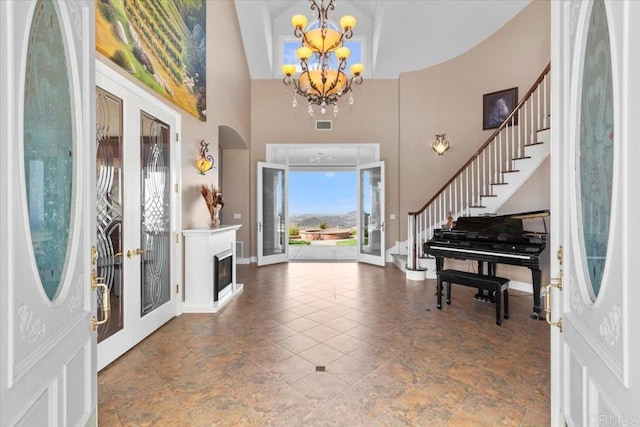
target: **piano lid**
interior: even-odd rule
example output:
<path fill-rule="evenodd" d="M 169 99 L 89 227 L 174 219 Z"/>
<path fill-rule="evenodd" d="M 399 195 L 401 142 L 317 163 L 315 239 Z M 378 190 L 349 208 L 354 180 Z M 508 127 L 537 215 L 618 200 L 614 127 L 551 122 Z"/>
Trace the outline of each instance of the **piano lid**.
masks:
<path fill-rule="evenodd" d="M 455 223 L 454 230 L 458 231 L 491 233 L 500 234 L 522 235 L 524 233 L 522 220 L 508 217 L 499 217 L 478 216 L 474 217 L 459 217 Z"/>

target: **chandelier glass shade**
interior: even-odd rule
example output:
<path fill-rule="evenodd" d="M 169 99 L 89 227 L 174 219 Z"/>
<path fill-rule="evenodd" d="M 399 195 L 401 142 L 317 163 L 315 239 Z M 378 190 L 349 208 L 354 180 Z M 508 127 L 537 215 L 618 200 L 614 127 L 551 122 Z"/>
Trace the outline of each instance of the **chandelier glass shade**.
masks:
<path fill-rule="evenodd" d="M 296 77 L 297 68 L 295 64 L 286 64 L 281 67 L 284 75 L 283 83 L 294 88 L 293 107 L 297 105 L 296 94 L 306 98 L 308 102 L 308 111 L 311 116 L 314 112 L 313 105 L 320 106 L 320 111 L 324 114 L 328 106 L 333 105 L 334 116 L 338 113 L 338 99 L 349 92 L 349 103 L 353 104 L 352 84 L 362 84 L 363 79 L 361 75 L 364 69 L 363 64 L 353 64 L 350 68 L 351 77 L 347 76 L 345 71 L 351 51 L 344 45 L 344 41 L 351 38 L 353 34 L 352 30 L 356 22 L 355 18 L 351 16 L 343 16 L 340 21 L 341 31 L 336 30 L 334 25 L 329 21 L 328 12 L 335 10 L 335 0 L 309 0 L 311 10 L 317 12 L 317 22 L 313 23 L 307 27 L 307 17 L 303 15 L 294 15 L 291 22 L 294 27 L 294 35 L 301 40 L 301 45 L 296 52 L 297 57 L 300 61 L 301 74 Z M 330 65 L 332 55 L 336 57 L 337 66 L 334 70 Z"/>

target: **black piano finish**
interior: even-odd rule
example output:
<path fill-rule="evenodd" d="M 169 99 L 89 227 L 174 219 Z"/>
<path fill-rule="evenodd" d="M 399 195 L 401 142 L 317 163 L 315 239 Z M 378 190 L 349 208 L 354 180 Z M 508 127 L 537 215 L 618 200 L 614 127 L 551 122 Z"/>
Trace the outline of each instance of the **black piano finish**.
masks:
<path fill-rule="evenodd" d="M 534 304 L 532 318 L 541 319 L 545 318 L 540 302 L 541 272 L 539 265 L 539 257 L 546 246 L 546 234 L 525 232 L 523 226 L 521 215 L 517 218 L 507 216 L 495 217 L 459 217 L 453 229 L 434 229 L 434 237 L 423 245 L 424 253 L 436 257 L 436 271 L 442 271 L 444 258 L 478 261 L 478 272 L 494 276 L 496 263 L 528 267 L 532 273 L 533 295 Z"/>

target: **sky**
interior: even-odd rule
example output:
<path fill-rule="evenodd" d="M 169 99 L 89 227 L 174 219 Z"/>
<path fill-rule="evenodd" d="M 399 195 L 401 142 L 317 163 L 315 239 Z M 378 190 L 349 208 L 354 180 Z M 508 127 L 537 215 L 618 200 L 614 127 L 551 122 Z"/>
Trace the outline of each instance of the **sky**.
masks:
<path fill-rule="evenodd" d="M 290 171 L 288 175 L 289 179 L 288 189 L 289 193 L 289 216 L 304 214 L 343 214 L 357 210 L 357 199 L 356 194 L 357 176 L 355 171 L 321 172 L 308 172 Z"/>

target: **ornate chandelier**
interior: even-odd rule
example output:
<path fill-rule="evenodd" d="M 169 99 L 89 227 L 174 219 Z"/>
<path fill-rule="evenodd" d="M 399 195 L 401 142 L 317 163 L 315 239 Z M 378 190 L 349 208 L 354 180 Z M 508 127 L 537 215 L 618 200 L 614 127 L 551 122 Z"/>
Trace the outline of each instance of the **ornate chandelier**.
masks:
<path fill-rule="evenodd" d="M 343 45 L 345 39 L 350 39 L 353 34 L 352 30 L 356 22 L 354 16 L 343 16 L 340 20 L 341 33 L 329 20 L 327 14 L 335 9 L 335 0 L 328 0 L 325 5 L 325 0 L 309 0 L 311 10 L 317 11 L 317 22 L 307 26 L 307 17 L 303 15 L 296 15 L 292 17 L 292 23 L 294 27 L 294 35 L 301 40 L 301 45 L 295 53 L 300 61 L 301 73 L 296 79 L 296 64 L 286 64 L 282 66 L 282 70 L 285 75 L 283 81 L 286 86 L 292 85 L 294 89 L 293 108 L 297 105 L 296 93 L 308 100 L 308 111 L 311 116 L 314 112 L 313 105 L 319 105 L 322 114 L 326 113 L 326 106 L 333 105 L 334 116 L 338 113 L 337 101 L 342 96 L 349 92 L 349 103 L 353 104 L 352 84 L 362 84 L 363 64 L 359 63 L 350 66 L 351 78 L 344 73 L 350 53 L 350 49 Z M 332 69 L 330 65 L 331 55 L 335 55 L 337 62 L 337 69 Z"/>

